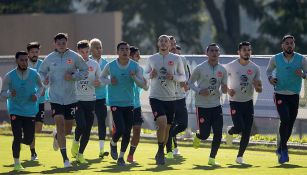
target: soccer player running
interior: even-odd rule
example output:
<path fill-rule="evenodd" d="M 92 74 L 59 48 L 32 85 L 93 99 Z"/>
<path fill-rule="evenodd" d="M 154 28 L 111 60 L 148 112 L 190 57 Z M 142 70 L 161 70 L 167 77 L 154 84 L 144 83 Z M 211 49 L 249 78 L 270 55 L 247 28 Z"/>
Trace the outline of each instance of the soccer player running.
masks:
<path fill-rule="evenodd" d="M 33 69 L 35 69 L 38 73 L 38 70 L 43 60 L 39 59 L 40 51 L 40 44 L 37 42 L 31 42 L 27 44 L 28 60 L 28 66 Z M 35 122 L 35 131 L 36 133 L 40 133 L 42 130 L 43 123 L 45 114 L 45 110 L 44 106 L 45 100 L 45 88 L 43 88 L 43 92 L 38 100 L 39 108 L 37 115 L 36 113 Z M 38 157 L 35 148 L 35 136 L 32 143 L 30 146 L 31 156 L 31 160 L 38 160 Z"/>
<path fill-rule="evenodd" d="M 275 55 L 270 59 L 269 64 L 266 71 L 269 81 L 274 87 L 275 92 L 274 95 L 274 99 L 280 119 L 280 126 L 279 128 L 280 140 L 278 148 L 276 151 L 278 158 L 278 162 L 282 164 L 289 161 L 289 157 L 288 152 L 287 143 L 291 135 L 294 124 L 298 113 L 299 101 L 299 96 L 301 88 L 302 83 L 302 79 L 306 78 L 307 67 L 307 63 L 306 58 L 302 55 L 298 53 L 294 52 L 295 46 L 295 38 L 291 35 L 285 35 L 282 39 L 281 47 L 283 51 Z M 276 71 L 276 75 L 274 77 L 272 73 L 274 69 Z"/>
<path fill-rule="evenodd" d="M 104 84 L 108 84 L 108 104 L 110 106 L 112 113 L 114 126 L 113 127 L 113 131 L 112 138 L 110 142 L 111 156 L 115 161 L 116 159 L 119 166 L 125 166 L 124 155 L 129 144 L 130 140 L 131 129 L 133 124 L 133 117 L 134 95 L 134 82 L 140 87 L 145 87 L 145 82 L 143 78 L 141 69 L 137 62 L 129 59 L 130 51 L 128 43 L 121 41 L 117 46 L 117 50 L 118 58 L 107 64 L 103 70 L 102 73 L 101 79 Z M 117 146 L 117 142 L 120 138 L 122 137 L 120 154 L 118 157 Z"/>
<path fill-rule="evenodd" d="M 173 121 L 175 112 L 176 96 L 176 83 L 184 82 L 186 80 L 183 63 L 179 56 L 169 52 L 170 46 L 170 38 L 166 35 L 161 35 L 158 39 L 158 44 L 159 52 L 153 55 L 148 58 L 148 62 L 145 69 L 145 75 L 147 79 L 150 79 L 150 93 L 149 98 L 155 122 L 156 120 L 157 130 L 158 150 L 155 157 L 156 163 L 158 165 L 164 165 L 165 163 L 164 147 L 167 142 L 171 125 Z"/>
<path fill-rule="evenodd" d="M 226 70 L 219 62 L 220 48 L 215 42 L 206 47 L 206 54 L 208 57 L 208 61 L 205 61 L 197 66 L 194 70 L 191 76 L 189 83 L 190 87 L 195 93 L 195 102 L 197 118 L 197 122 L 199 130 L 199 132 L 194 136 L 193 145 L 194 148 L 199 148 L 200 140 L 206 140 L 210 135 L 211 127 L 214 134 L 211 147 L 211 152 L 209 158 L 208 164 L 213 166 L 219 165 L 215 160 L 216 155 L 220 146 L 221 141 L 222 137 L 223 119 L 223 114 L 221 104 L 221 97 L 222 93 L 227 93 L 227 74 Z"/>
<path fill-rule="evenodd" d="M 106 95 L 106 86 L 103 86 L 99 81 L 95 80 L 95 84 L 98 85 L 95 90 L 96 94 L 95 109 L 95 114 L 97 118 L 98 126 L 99 146 L 99 157 L 102 158 L 109 155 L 109 152 L 105 152 L 104 150 L 104 146 L 106 134 L 106 120 L 107 116 Z M 107 63 L 108 63 L 106 59 L 105 59 L 101 56 L 103 51 L 102 44 L 100 40 L 96 38 L 95 38 L 90 41 L 90 49 L 91 53 L 90 58 L 98 62 L 101 70 L 102 71 Z"/>
<path fill-rule="evenodd" d="M 85 40 L 82 40 L 77 43 L 77 48 L 78 52 L 82 57 L 86 63 L 88 67 L 88 75 L 86 79 L 80 80 L 76 82 L 77 105 L 75 117 L 76 123 L 75 133 L 73 142 L 71 150 L 72 156 L 76 158 L 77 162 L 84 164 L 89 163 L 84 158 L 83 153 L 85 149 L 90 138 L 91 130 L 94 121 L 95 105 L 96 98 L 95 91 L 95 87 L 101 86 L 99 79 L 101 71 L 99 64 L 94 60 L 89 58 L 89 41 Z"/>
<path fill-rule="evenodd" d="M 142 112 L 141 108 L 140 95 L 142 91 L 142 88 L 138 87 L 135 83 L 134 88 L 134 100 L 133 119 L 133 135 L 131 139 L 130 148 L 129 153 L 127 157 L 127 161 L 131 163 L 135 163 L 137 161 L 135 160 L 134 159 L 134 154 L 139 142 L 140 138 L 141 126 L 144 121 L 143 122 Z M 130 49 L 130 59 L 134 60 L 135 62 L 139 62 L 140 58 L 140 53 L 139 48 L 135 47 L 136 46 L 131 46 Z M 143 89 L 148 90 L 148 86 L 146 80 L 144 79 L 146 85 Z M 140 67 L 142 71 L 142 75 L 144 71 L 142 67 Z"/>
<path fill-rule="evenodd" d="M 188 90 L 187 82 L 190 74 L 186 59 L 186 58 L 182 56 L 178 57 L 181 59 L 183 64 L 186 78 L 186 82 L 181 82 L 180 83 L 176 82 L 176 100 L 175 104 L 176 106 L 175 111 L 175 115 L 174 120 L 171 126 L 168 139 L 166 146 L 166 152 L 167 150 L 166 158 L 170 159 L 174 159 L 174 155 L 180 155 L 180 154 L 177 143 L 176 136 L 178 133 L 183 132 L 187 128 L 188 122 L 188 113 L 186 105 L 186 93 Z M 176 40 L 174 36 L 169 36 L 170 38 L 170 52 L 174 54 L 177 54 L 176 44 Z M 172 150 L 173 145 L 174 146 L 174 150 Z"/>
<path fill-rule="evenodd" d="M 15 56 L 17 65 L 17 68 L 15 68 L 6 74 L 3 82 L 3 86 L 1 92 L 1 100 L 7 99 L 7 107 L 11 122 L 11 128 L 14 136 L 12 147 L 14 162 L 14 170 L 18 171 L 25 170 L 21 164 L 19 159 L 20 155 L 21 143 L 28 145 L 30 145 L 33 141 L 35 133 L 35 116 L 38 111 L 38 105 L 37 101 L 42 93 L 43 88 L 39 74 L 34 69 L 28 68 L 28 56 L 27 52 L 23 51 L 18 51 Z"/>
<path fill-rule="evenodd" d="M 240 145 L 236 160 L 237 164 L 245 164 L 243 159 L 243 155 L 248 145 L 250 137 L 251 130 L 253 122 L 254 113 L 253 98 L 254 90 L 259 93 L 263 92 L 262 91 L 262 83 L 260 77 L 260 71 L 259 67 L 255 63 L 250 60 L 250 57 L 252 52 L 252 48 L 250 43 L 246 41 L 239 43 L 238 50 L 239 58 L 231 62 L 226 65 L 226 69 L 228 73 L 228 87 L 227 91 L 229 96 L 230 106 L 230 111 L 232 119 L 234 126 L 229 126 L 227 129 L 227 133 L 228 135 L 226 139 L 231 139 L 233 134 L 241 134 Z"/>
<path fill-rule="evenodd" d="M 75 114 L 77 101 L 76 96 L 75 83 L 76 81 L 85 79 L 88 74 L 88 67 L 85 62 L 79 54 L 67 48 L 68 35 L 64 33 L 58 33 L 54 38 L 54 42 L 55 50 L 46 57 L 40 67 L 39 72 L 41 76 L 43 83 L 50 86 L 49 91 L 49 96 L 51 105 L 52 115 L 54 119 L 56 125 L 56 129 L 57 133 L 54 136 L 54 141 L 53 145 L 55 152 L 60 146 L 60 151 L 63 158 L 64 163 L 64 167 L 72 167 L 67 156 L 66 145 L 66 140 L 65 136 L 71 133 L 72 126 Z"/>

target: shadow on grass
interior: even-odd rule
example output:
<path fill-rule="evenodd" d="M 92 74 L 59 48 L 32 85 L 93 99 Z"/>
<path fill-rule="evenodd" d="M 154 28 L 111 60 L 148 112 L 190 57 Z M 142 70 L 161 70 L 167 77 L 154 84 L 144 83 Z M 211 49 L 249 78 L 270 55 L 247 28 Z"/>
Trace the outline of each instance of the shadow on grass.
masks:
<path fill-rule="evenodd" d="M 299 166 L 301 165 L 289 164 L 281 164 L 276 166 L 270 167 L 268 168 L 281 168 L 288 169 L 303 168 L 307 168 L 307 167 Z"/>
<path fill-rule="evenodd" d="M 99 171 L 94 171 L 97 172 L 103 172 L 118 173 L 122 172 L 133 171 L 132 167 L 133 168 L 138 167 L 142 167 L 137 163 L 133 163 L 131 164 L 127 163 L 126 166 L 118 166 L 117 163 L 113 162 L 111 163 L 113 164 L 105 167 L 103 167 L 103 169 Z"/>
<path fill-rule="evenodd" d="M 173 165 L 179 165 L 186 161 L 186 158 L 183 157 L 179 155 L 175 156 L 174 155 L 174 159 L 166 159 L 166 164 Z"/>
<path fill-rule="evenodd" d="M 26 171 L 22 171 L 18 172 L 13 170 L 9 172 L 0 173 L 0 175 L 12 175 L 27 174 L 35 174 L 35 172 L 31 172 L 24 170 Z"/>
<path fill-rule="evenodd" d="M 254 166 L 250 164 L 227 164 L 228 166 L 228 168 L 233 168 L 242 169 L 253 168 L 257 168 L 261 166 Z"/>
<path fill-rule="evenodd" d="M 202 165 L 198 165 L 194 164 L 194 167 L 191 169 L 202 170 L 210 170 L 221 169 L 226 168 L 221 166 L 216 166 Z"/>

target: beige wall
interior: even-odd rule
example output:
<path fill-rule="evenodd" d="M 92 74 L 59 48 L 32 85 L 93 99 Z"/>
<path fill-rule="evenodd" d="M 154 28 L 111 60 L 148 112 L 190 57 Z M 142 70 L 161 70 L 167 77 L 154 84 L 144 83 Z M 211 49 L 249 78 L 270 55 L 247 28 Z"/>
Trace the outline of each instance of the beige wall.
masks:
<path fill-rule="evenodd" d="M 122 14 L 119 12 L 114 12 L 110 13 L 90 14 L 61 14 L 47 15 L 43 14 L 27 15 L 10 15 L 0 16 L 0 55 L 12 55 L 19 50 L 26 50 L 26 44 L 32 41 L 39 41 L 42 45 L 42 54 L 47 54 L 53 50 L 53 36 L 57 33 L 64 32 L 69 34 L 69 48 L 75 50 L 77 41 L 84 39 L 91 39 L 95 37 L 101 39 L 103 43 L 104 53 L 102 54 L 116 54 L 116 44 L 122 39 Z"/>

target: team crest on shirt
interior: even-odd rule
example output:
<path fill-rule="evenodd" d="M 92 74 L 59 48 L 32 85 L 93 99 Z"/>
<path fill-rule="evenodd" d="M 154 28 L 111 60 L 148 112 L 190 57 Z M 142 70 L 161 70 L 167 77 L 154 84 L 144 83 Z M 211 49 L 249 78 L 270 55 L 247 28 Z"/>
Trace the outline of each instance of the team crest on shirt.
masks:
<path fill-rule="evenodd" d="M 173 61 L 169 61 L 168 64 L 169 65 L 171 66 L 175 64 L 174 63 Z"/>
<path fill-rule="evenodd" d="M 156 117 L 157 117 L 158 113 L 156 111 L 152 114 Z"/>
<path fill-rule="evenodd" d="M 282 100 L 278 100 L 277 103 L 278 105 L 282 104 Z"/>
<path fill-rule="evenodd" d="M 220 71 L 217 72 L 217 77 L 222 77 L 223 75 L 224 74 Z"/>
<path fill-rule="evenodd" d="M 73 64 L 73 61 L 70 57 L 67 61 L 67 64 Z"/>
<path fill-rule="evenodd" d="M 202 116 L 199 120 L 200 123 L 204 123 L 204 118 Z"/>
<path fill-rule="evenodd" d="M 55 110 L 53 108 L 52 113 L 53 114 L 55 114 Z"/>
<path fill-rule="evenodd" d="M 16 118 L 15 114 L 14 116 L 13 114 L 11 117 L 11 120 L 15 120 Z"/>
<path fill-rule="evenodd" d="M 88 71 L 92 72 L 93 70 L 94 72 L 94 69 L 91 65 L 88 69 Z"/>
<path fill-rule="evenodd" d="M 253 73 L 254 72 L 250 69 L 248 69 L 247 72 L 248 75 L 252 75 Z"/>

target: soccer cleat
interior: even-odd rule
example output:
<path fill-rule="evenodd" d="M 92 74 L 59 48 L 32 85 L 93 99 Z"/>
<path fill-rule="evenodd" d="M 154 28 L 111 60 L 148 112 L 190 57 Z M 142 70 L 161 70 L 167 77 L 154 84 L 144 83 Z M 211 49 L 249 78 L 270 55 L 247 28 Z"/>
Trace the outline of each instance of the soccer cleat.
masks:
<path fill-rule="evenodd" d="M 245 164 L 243 157 L 237 157 L 236 159 L 236 163 L 241 164 Z"/>
<path fill-rule="evenodd" d="M 73 156 L 74 158 L 78 155 L 79 147 L 79 143 L 74 141 L 73 141 L 71 149 L 72 158 Z"/>
<path fill-rule="evenodd" d="M 127 160 L 127 162 L 132 163 L 136 163 L 136 160 L 134 160 L 133 155 L 128 155 Z"/>
<path fill-rule="evenodd" d="M 282 164 L 286 162 L 290 162 L 289 161 L 288 151 L 286 150 L 281 150 L 280 153 L 281 153 L 279 158 L 278 161 L 281 165 Z"/>
<path fill-rule="evenodd" d="M 14 170 L 16 171 L 20 171 L 24 170 L 24 167 L 19 163 L 14 165 Z"/>
<path fill-rule="evenodd" d="M 165 157 L 168 159 L 174 159 L 173 153 L 172 152 L 168 152 Z"/>
<path fill-rule="evenodd" d="M 164 165 L 165 164 L 165 160 L 164 153 L 157 153 L 155 157 L 156 163 L 158 165 Z"/>
<path fill-rule="evenodd" d="M 216 159 L 214 158 L 209 157 L 208 164 L 208 165 L 215 166 L 219 166 L 220 164 L 214 160 Z"/>
<path fill-rule="evenodd" d="M 110 143 L 110 147 L 111 151 L 110 151 L 112 159 L 115 160 L 119 159 L 118 158 L 117 146 L 112 146 L 111 141 Z"/>
<path fill-rule="evenodd" d="M 53 147 L 54 151 L 57 151 L 59 148 L 58 142 L 56 137 L 57 133 L 55 129 L 53 132 L 53 139 L 54 137 L 53 143 Z"/>
<path fill-rule="evenodd" d="M 101 151 L 100 149 L 99 157 L 103 159 L 104 157 L 109 155 L 109 152 L 104 152 L 103 148 Z"/>
<path fill-rule="evenodd" d="M 197 149 L 200 147 L 200 142 L 201 140 L 197 137 L 196 133 L 193 140 L 193 146 L 196 150 Z"/>
<path fill-rule="evenodd" d="M 181 154 L 178 148 L 174 148 L 173 151 L 173 155 L 180 155 Z"/>
<path fill-rule="evenodd" d="M 123 158 L 124 157 L 120 157 L 119 159 L 118 157 L 117 164 L 119 166 L 125 166 L 126 164 Z"/>
<path fill-rule="evenodd" d="M 86 164 L 89 162 L 85 160 L 83 154 L 78 154 L 76 157 L 76 161 L 80 163 L 81 164 Z"/>
<path fill-rule="evenodd" d="M 228 145 L 232 145 L 233 143 L 232 144 L 233 140 L 233 135 L 229 134 L 229 130 L 233 127 L 232 126 L 228 126 L 227 128 L 226 135 L 226 144 Z"/>
<path fill-rule="evenodd" d="M 39 160 L 37 155 L 32 155 L 31 157 L 31 161 L 35 161 Z"/>
<path fill-rule="evenodd" d="M 69 160 L 65 160 L 64 163 L 64 168 L 67 168 L 72 167 L 71 162 L 70 164 Z"/>

